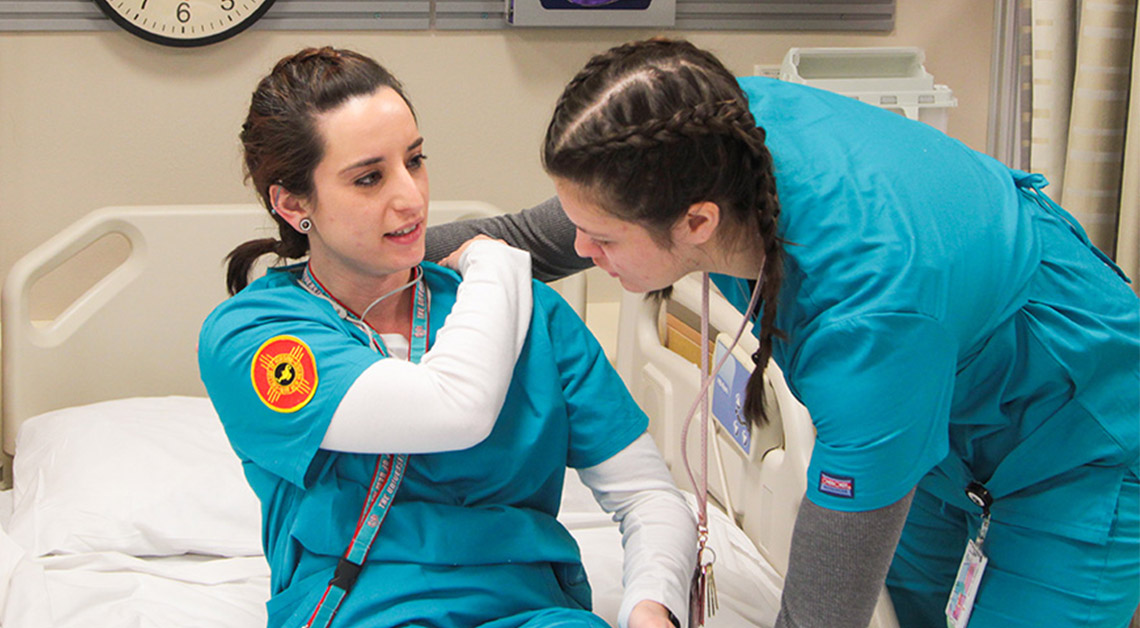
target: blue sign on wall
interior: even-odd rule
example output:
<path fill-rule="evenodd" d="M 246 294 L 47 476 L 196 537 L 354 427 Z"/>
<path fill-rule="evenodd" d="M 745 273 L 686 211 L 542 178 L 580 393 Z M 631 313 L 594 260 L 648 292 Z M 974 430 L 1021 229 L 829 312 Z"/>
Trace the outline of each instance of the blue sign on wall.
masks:
<path fill-rule="evenodd" d="M 609 10 L 642 10 L 647 8 L 650 4 L 652 0 L 541 0 L 542 7 L 548 9 L 571 9 L 594 8 L 604 7 Z"/>
<path fill-rule="evenodd" d="M 513 26 L 608 27 L 655 26 L 662 27 L 674 27 L 676 16 L 676 0 L 507 0 L 506 20 Z"/>

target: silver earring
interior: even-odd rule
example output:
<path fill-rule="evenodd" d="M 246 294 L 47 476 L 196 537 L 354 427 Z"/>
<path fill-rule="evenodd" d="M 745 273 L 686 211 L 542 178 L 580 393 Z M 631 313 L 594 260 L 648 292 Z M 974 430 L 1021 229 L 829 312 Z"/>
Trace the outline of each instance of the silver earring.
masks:
<path fill-rule="evenodd" d="M 310 231 L 312 227 L 312 223 L 310 219 L 306 218 L 302 218 L 298 225 L 299 229 L 302 233 L 306 233 Z"/>

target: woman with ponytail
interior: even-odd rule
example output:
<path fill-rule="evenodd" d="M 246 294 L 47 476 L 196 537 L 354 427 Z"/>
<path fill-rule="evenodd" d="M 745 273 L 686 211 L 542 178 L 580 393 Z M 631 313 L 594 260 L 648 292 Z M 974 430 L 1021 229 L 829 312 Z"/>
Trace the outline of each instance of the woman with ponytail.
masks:
<path fill-rule="evenodd" d="M 350 50 L 305 49 L 281 60 L 255 90 L 241 134 L 247 173 L 278 228 L 278 237 L 251 241 L 231 252 L 227 280 L 232 296 L 209 316 L 201 330 L 199 360 L 202 379 L 262 508 L 264 550 L 271 569 L 270 627 L 607 628 L 593 612 L 590 588 L 575 540 L 557 519 L 566 467 L 574 467 L 603 507 L 621 522 L 626 559 L 618 620 L 622 628 L 671 628 L 684 616 L 697 539 L 691 513 L 646 430 L 647 421 L 577 314 L 552 290 L 531 280 L 528 254 L 486 238 L 464 247 L 441 266 L 422 262 L 429 193 L 423 138 L 401 84 L 375 61 Z M 283 261 L 252 282 L 247 279 L 256 260 L 269 253 Z"/>
<path fill-rule="evenodd" d="M 771 357 L 812 416 L 817 435 L 796 525 L 778 627 L 864 628 L 885 582 L 902 626 L 1041 627 L 1126 625 L 1140 600 L 1140 423 L 1140 307 L 1122 272 L 1090 243 L 1076 221 L 1043 193 L 1044 178 L 1009 169 L 928 126 L 830 92 L 757 77 L 737 79 L 710 53 L 682 41 L 653 40 L 621 45 L 593 58 L 562 92 L 547 131 L 541 157 L 560 200 L 510 218 L 429 234 L 429 255 L 438 255 L 474 227 L 534 251 L 536 268 L 571 270 L 575 250 L 637 292 L 661 291 L 690 272 L 709 272 L 724 295 L 744 313 L 755 290 L 761 304 L 751 313 L 760 343 L 747 402 L 749 415 L 762 422 L 760 372 Z M 955 583 L 964 554 L 972 558 L 971 586 L 986 561 L 971 610 L 965 583 Z"/>

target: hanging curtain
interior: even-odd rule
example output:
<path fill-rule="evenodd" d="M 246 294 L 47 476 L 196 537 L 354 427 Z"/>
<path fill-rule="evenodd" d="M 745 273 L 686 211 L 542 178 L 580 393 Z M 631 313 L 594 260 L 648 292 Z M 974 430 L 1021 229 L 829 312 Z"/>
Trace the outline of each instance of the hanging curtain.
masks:
<path fill-rule="evenodd" d="M 1013 169 L 1030 170 L 1033 94 L 1032 74 L 1031 13 L 1029 0 L 1002 0 L 995 3 L 994 24 L 994 61 L 991 67 L 991 89 L 990 93 L 991 111 L 987 131 L 987 153 Z"/>
<path fill-rule="evenodd" d="M 1080 220 L 1093 242 L 1106 253 L 1130 265 L 1125 271 L 1137 279 L 1137 208 L 1135 156 L 1126 164 L 1126 141 L 1140 132 L 1134 112 L 1139 94 L 1135 89 L 1134 60 L 1137 41 L 1137 0 L 1032 0 L 1033 96 L 1030 168 L 1047 176 L 1052 184 L 1047 192 Z"/>
<path fill-rule="evenodd" d="M 1116 245 L 1116 261 L 1133 280 L 1132 288 L 1140 295 L 1140 12 L 1137 13 L 1132 50 L 1130 94 L 1123 168 L 1123 179 L 1121 191 L 1120 215 Z M 1140 611 L 1133 624 L 1140 628 Z"/>

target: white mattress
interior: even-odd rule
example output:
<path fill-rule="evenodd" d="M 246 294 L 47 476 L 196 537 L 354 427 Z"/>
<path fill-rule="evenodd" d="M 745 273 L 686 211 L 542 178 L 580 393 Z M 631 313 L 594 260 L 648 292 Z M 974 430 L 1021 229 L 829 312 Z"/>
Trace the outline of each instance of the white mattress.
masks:
<path fill-rule="evenodd" d="M 193 555 L 141 558 L 118 552 L 96 552 L 32 559 L 5 531 L 11 514 L 13 497 L 10 491 L 0 491 L 0 623 L 5 628 L 154 627 L 215 626 L 259 628 L 266 625 L 265 602 L 268 596 L 269 570 L 262 556 L 224 558 Z M 721 511 L 711 511 L 710 543 L 719 558 L 716 567 L 720 610 L 707 624 L 711 627 L 772 626 L 777 611 L 782 578 L 761 558 L 748 538 Z M 596 505 L 589 490 L 578 481 L 576 473 L 568 473 L 560 518 L 578 540 L 594 592 L 594 611 L 615 626 L 621 595 L 621 539 L 616 524 Z"/>

